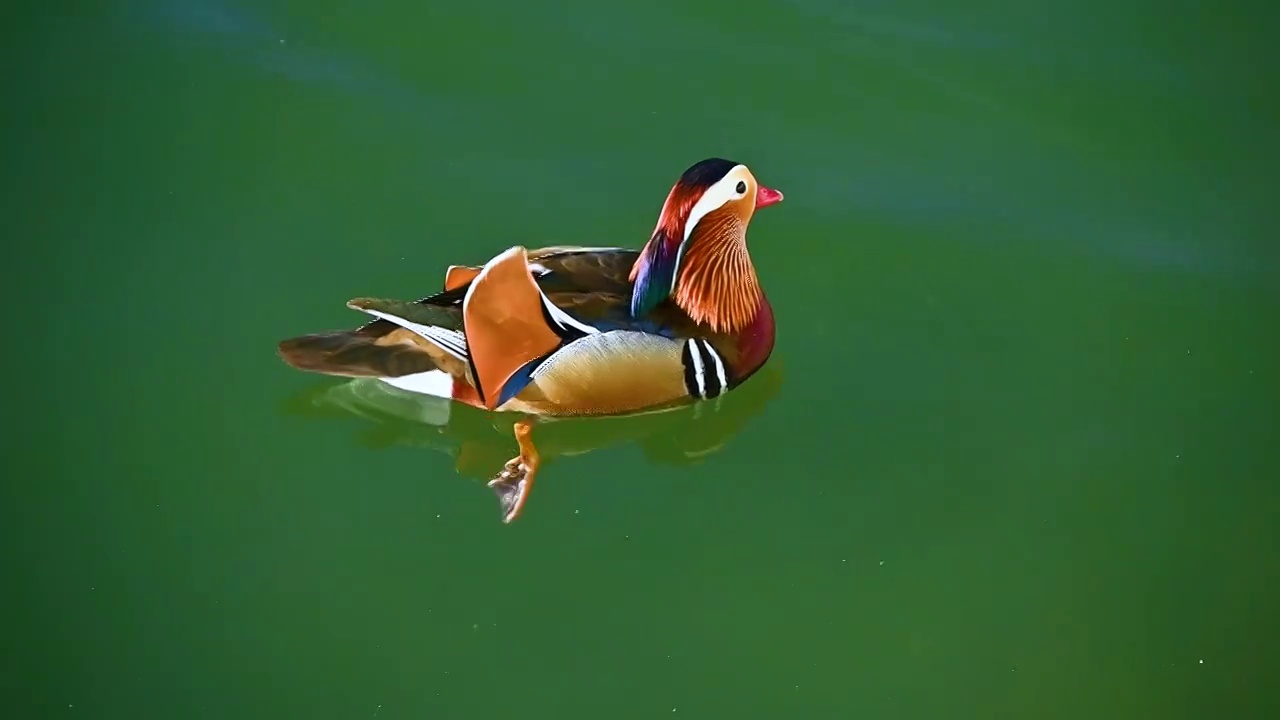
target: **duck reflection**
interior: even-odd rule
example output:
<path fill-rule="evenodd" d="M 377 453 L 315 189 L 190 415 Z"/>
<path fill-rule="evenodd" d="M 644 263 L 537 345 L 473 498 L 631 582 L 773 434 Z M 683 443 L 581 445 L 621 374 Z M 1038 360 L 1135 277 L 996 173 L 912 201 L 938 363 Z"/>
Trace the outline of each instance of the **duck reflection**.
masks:
<path fill-rule="evenodd" d="M 507 521 L 519 515 L 515 510 L 527 502 L 530 488 L 517 478 L 508 477 L 514 427 L 529 419 L 517 413 L 492 413 L 450 401 L 404 391 L 372 378 L 341 379 L 327 378 L 286 401 L 287 414 L 329 418 L 358 417 L 368 423 L 355 433 L 359 444 L 376 449 L 398 446 L 432 448 L 452 456 L 458 475 L 487 482 L 497 495 L 501 517 Z M 537 451 L 541 458 L 541 478 L 546 478 L 547 466 L 561 459 L 631 442 L 639 444 L 647 460 L 662 465 L 690 465 L 725 448 L 753 417 L 761 413 L 781 389 L 783 374 L 781 361 L 775 360 L 734 391 L 711 400 L 645 414 L 586 418 L 537 419 Z"/>

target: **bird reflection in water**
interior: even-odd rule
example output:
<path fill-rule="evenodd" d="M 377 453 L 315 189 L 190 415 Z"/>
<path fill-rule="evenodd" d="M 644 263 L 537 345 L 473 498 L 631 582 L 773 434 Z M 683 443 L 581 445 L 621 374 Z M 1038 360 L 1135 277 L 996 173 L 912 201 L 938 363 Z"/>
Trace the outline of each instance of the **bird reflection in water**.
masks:
<path fill-rule="evenodd" d="M 369 424 L 355 433 L 359 443 L 373 449 L 401 446 L 433 448 L 452 456 L 459 476 L 486 482 L 497 495 L 502 519 L 514 519 L 513 508 L 529 499 L 524 487 L 502 481 L 502 469 L 512 455 L 513 426 L 524 418 L 515 413 L 493 413 L 441 399 L 403 391 L 370 377 L 345 380 L 329 377 L 286 401 L 287 414 L 334 418 L 357 417 Z M 673 466 L 692 465 L 728 446 L 736 435 L 777 396 L 783 380 L 782 363 L 776 359 L 735 391 L 709 400 L 662 411 L 612 417 L 539 419 L 537 448 L 541 458 L 540 480 L 548 479 L 547 468 L 562 459 L 633 442 L 639 444 L 646 458 L 655 464 Z"/>

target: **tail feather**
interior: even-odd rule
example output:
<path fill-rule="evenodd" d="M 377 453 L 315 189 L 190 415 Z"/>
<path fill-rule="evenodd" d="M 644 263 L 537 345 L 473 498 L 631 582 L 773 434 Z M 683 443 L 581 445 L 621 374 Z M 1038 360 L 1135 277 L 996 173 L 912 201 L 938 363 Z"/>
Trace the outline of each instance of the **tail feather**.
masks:
<path fill-rule="evenodd" d="M 311 334 L 288 339 L 279 343 L 278 352 L 284 361 L 297 369 L 324 374 L 351 377 L 397 377 L 442 369 L 413 333 L 388 323 L 389 332 L 374 334 L 361 330 Z"/>

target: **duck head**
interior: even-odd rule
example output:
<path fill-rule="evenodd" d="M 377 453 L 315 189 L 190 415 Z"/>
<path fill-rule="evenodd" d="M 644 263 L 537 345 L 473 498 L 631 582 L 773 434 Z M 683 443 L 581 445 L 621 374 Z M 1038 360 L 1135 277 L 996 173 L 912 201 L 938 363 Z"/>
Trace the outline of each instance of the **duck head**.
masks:
<path fill-rule="evenodd" d="M 651 237 L 629 275 L 633 282 L 632 315 L 643 316 L 669 297 L 696 321 L 708 324 L 715 332 L 731 332 L 747 326 L 754 318 L 763 296 L 746 247 L 746 230 L 756 210 L 782 201 L 783 193 L 760 184 L 745 164 L 714 157 L 694 164 L 683 173 L 668 194 Z"/>

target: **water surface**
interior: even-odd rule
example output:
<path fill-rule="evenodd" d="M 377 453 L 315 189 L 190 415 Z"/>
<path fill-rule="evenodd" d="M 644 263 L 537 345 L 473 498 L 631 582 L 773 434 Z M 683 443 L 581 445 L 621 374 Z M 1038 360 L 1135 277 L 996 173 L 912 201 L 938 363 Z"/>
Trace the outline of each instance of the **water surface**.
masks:
<path fill-rule="evenodd" d="M 3 698 L 12 717 L 173 718 L 849 718 L 1259 718 L 1276 716 L 1276 497 L 1277 299 L 1275 95 L 1265 67 L 1275 23 L 1262 9 L 1171 3 L 738 2 L 378 3 L 123 0 L 79 9 L 24 12 L 10 44 L 4 148 L 11 426 L 4 502 L 12 604 Z M 343 303 L 359 295 L 418 297 L 439 287 L 447 264 L 479 262 L 512 244 L 641 244 L 673 179 L 693 161 L 715 155 L 741 160 L 788 198 L 753 221 L 750 246 L 781 326 L 770 372 L 723 406 L 636 424 L 578 424 L 563 429 L 524 518 L 505 527 L 483 479 L 515 451 L 502 419 L 456 409 L 442 431 L 435 409 L 287 369 L 273 354 L 279 338 L 361 322 Z"/>

